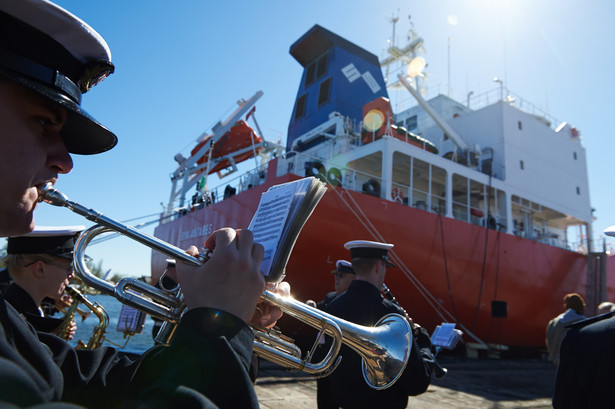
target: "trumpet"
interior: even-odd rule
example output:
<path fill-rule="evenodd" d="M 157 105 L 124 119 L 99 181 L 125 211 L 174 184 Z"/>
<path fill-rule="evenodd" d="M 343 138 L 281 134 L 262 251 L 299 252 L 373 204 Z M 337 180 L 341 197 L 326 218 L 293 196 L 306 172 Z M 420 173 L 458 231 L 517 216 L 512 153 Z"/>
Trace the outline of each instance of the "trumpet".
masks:
<path fill-rule="evenodd" d="M 256 355 L 286 368 L 298 370 L 318 376 L 325 376 L 335 369 L 340 360 L 339 351 L 342 342 L 362 356 L 362 370 L 365 381 L 374 389 L 385 389 L 393 385 L 402 374 L 408 361 L 412 344 L 412 334 L 408 321 L 399 314 L 389 314 L 380 319 L 374 327 L 360 326 L 313 308 L 290 297 L 281 296 L 265 289 L 261 295 L 262 299 L 275 305 L 285 313 L 319 330 L 316 341 L 304 359 L 298 348 L 275 334 L 255 329 L 254 351 Z M 74 247 L 74 263 L 76 273 L 84 283 L 106 294 L 113 296 L 123 303 L 139 309 L 166 322 L 161 330 L 166 338 L 165 343 L 169 343 L 185 307 L 180 289 L 169 293 L 135 279 L 123 278 L 114 285 L 99 278 L 91 273 L 85 262 L 85 250 L 92 239 L 98 235 L 113 231 L 121 234 L 177 260 L 193 265 L 200 265 L 207 260 L 207 256 L 192 257 L 181 249 L 129 226 L 123 224 L 70 200 L 49 183 L 39 191 L 39 200 L 56 206 L 65 207 L 97 224 L 81 233 Z M 330 349 L 320 362 L 312 363 L 311 359 L 321 337 L 326 334 L 333 339 Z"/>

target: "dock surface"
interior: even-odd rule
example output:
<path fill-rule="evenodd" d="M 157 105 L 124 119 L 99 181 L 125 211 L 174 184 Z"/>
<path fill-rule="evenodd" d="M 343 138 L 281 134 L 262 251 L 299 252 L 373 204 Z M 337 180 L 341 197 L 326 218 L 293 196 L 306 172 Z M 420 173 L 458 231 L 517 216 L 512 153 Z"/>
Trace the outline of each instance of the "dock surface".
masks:
<path fill-rule="evenodd" d="M 448 370 L 448 374 L 443 379 L 434 379 L 426 392 L 416 397 L 410 397 L 407 408 L 416 409 L 444 409 L 457 408 L 488 409 L 521 408 L 544 409 L 552 408 L 551 401 L 555 377 L 555 367 L 550 361 L 534 360 L 467 359 L 463 361 L 440 361 Z M 301 409 L 316 408 L 316 382 L 310 375 L 290 372 L 263 361 L 256 384 L 256 391 L 262 409 Z"/>

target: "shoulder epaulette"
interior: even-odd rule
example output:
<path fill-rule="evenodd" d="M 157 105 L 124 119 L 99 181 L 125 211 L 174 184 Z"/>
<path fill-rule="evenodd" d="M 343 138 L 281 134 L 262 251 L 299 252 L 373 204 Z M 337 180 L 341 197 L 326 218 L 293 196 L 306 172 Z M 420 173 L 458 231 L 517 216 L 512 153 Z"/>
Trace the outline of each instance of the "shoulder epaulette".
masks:
<path fill-rule="evenodd" d="M 569 329 L 573 328 L 581 328 L 586 326 L 615 316 L 615 311 L 612 311 L 607 313 L 592 317 L 569 324 L 564 327 Z"/>

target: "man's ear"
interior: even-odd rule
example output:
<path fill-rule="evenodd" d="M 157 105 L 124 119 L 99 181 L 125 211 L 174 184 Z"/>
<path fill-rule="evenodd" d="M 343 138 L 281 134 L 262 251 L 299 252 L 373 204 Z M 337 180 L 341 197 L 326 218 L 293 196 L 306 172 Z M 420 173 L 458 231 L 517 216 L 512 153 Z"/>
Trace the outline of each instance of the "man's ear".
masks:
<path fill-rule="evenodd" d="M 39 260 L 40 261 L 37 261 L 29 267 L 32 275 L 37 278 L 41 279 L 45 277 L 45 270 L 46 266 L 44 262 Z"/>

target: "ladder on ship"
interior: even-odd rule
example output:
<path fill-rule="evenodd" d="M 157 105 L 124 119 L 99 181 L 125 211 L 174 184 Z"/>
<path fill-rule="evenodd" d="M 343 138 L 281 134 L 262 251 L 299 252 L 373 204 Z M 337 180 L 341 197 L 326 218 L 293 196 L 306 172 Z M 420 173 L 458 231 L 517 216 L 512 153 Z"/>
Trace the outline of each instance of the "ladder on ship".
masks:
<path fill-rule="evenodd" d="M 602 252 L 592 252 L 588 253 L 586 285 L 586 307 L 585 316 L 591 316 L 596 315 L 598 306 L 602 301 L 608 301 L 606 269 L 607 259 L 607 253 L 605 248 Z"/>

